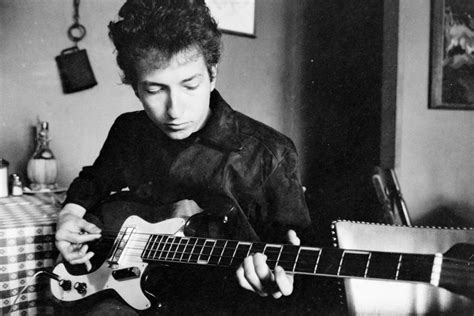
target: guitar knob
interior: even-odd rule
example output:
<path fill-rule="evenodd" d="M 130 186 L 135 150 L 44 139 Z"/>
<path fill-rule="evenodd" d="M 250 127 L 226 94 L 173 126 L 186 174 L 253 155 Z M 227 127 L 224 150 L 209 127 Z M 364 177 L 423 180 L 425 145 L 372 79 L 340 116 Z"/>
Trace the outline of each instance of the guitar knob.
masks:
<path fill-rule="evenodd" d="M 76 282 L 74 285 L 74 289 L 76 289 L 76 290 L 79 294 L 83 295 L 87 293 L 87 284 L 82 282 Z"/>
<path fill-rule="evenodd" d="M 71 289 L 71 281 L 69 280 L 60 280 L 59 283 L 59 285 L 63 290 L 68 291 Z"/>

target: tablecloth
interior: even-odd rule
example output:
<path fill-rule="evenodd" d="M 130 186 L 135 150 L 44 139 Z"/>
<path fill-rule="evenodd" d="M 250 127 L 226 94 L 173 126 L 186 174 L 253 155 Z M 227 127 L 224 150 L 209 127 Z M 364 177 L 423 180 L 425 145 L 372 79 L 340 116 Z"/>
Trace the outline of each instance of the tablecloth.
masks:
<path fill-rule="evenodd" d="M 46 290 L 49 285 L 49 280 L 41 274 L 33 278 L 35 274 L 43 269 L 53 267 L 58 253 L 54 246 L 55 225 L 57 213 L 60 208 L 58 196 L 51 194 L 39 194 L 35 195 L 26 195 L 15 197 L 0 198 L 0 292 L 1 296 L 0 307 L 0 314 L 5 315 L 11 313 L 10 315 L 45 315 L 52 314 L 52 309 L 49 305 Z M 19 297 L 14 305 L 13 304 L 18 294 L 27 285 L 26 289 Z"/>

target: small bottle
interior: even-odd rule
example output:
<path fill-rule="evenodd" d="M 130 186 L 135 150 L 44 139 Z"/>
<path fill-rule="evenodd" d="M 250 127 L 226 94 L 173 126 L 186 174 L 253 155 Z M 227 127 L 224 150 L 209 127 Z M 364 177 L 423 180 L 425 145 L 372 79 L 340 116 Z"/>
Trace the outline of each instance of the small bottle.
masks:
<path fill-rule="evenodd" d="M 49 134 L 49 126 L 48 122 L 41 122 L 40 126 L 40 130 L 37 134 L 37 146 L 35 151 L 27 166 L 27 175 L 30 182 L 30 186 L 31 190 L 35 191 L 52 189 L 56 189 L 57 171 L 57 163 L 54 155 L 49 146 L 50 141 Z"/>
<path fill-rule="evenodd" d="M 22 183 L 19 176 L 16 174 L 12 174 L 11 195 L 14 196 L 19 196 L 23 195 L 23 188 Z"/>

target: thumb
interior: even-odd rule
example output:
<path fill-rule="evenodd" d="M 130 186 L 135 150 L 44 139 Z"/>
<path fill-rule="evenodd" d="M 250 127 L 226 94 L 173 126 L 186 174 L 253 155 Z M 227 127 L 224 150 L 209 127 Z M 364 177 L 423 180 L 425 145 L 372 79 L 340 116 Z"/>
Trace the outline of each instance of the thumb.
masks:
<path fill-rule="evenodd" d="M 299 246 L 300 244 L 300 240 L 295 231 L 293 230 L 289 230 L 287 233 L 287 240 L 293 245 Z"/>

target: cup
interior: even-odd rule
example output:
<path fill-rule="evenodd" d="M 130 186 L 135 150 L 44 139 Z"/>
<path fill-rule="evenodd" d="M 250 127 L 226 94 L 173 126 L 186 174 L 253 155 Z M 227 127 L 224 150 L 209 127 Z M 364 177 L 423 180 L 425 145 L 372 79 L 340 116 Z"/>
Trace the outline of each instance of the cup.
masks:
<path fill-rule="evenodd" d="M 0 158 L 0 198 L 3 197 L 7 197 L 9 196 L 8 183 L 8 167 L 9 163 L 6 159 Z"/>

